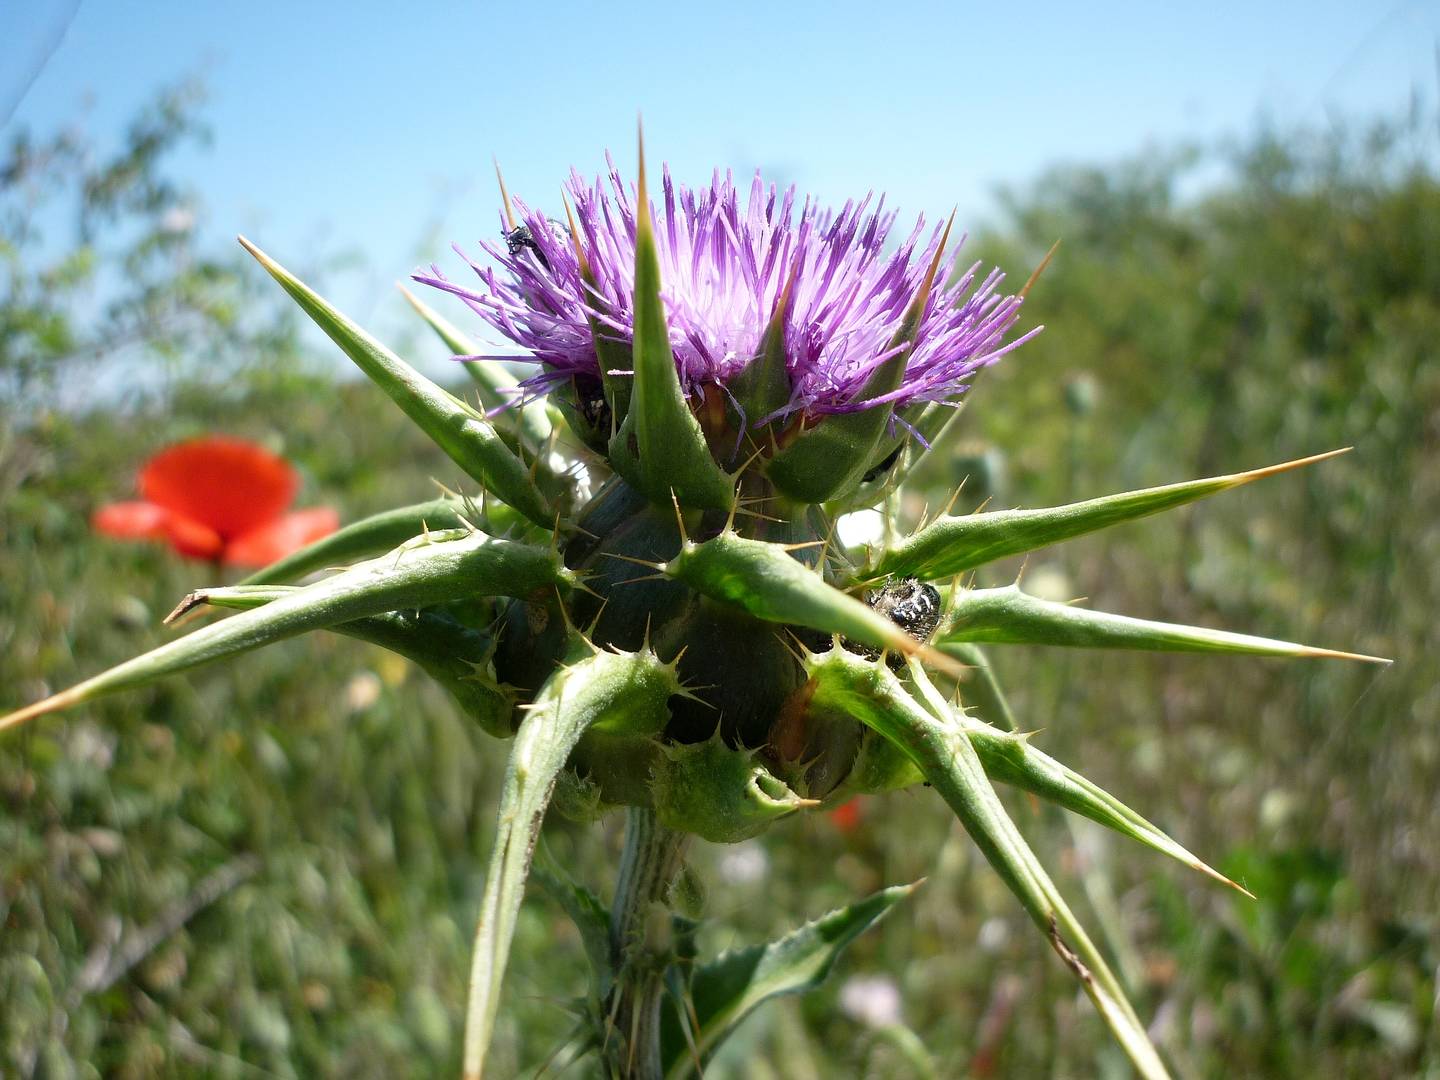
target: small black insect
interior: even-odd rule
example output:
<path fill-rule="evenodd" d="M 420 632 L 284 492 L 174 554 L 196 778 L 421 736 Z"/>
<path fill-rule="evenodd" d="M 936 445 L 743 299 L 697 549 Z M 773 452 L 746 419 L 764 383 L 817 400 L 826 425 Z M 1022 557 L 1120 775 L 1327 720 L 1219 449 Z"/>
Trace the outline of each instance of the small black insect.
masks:
<path fill-rule="evenodd" d="M 581 377 L 576 377 L 573 382 L 576 411 L 593 432 L 602 438 L 608 438 L 612 425 L 612 412 L 601 380 Z"/>
<path fill-rule="evenodd" d="M 942 610 L 941 595 L 935 587 L 911 577 L 893 580 L 864 594 L 866 604 L 895 623 L 910 636 L 920 642 L 926 642 L 939 626 Z M 873 659 L 880 655 L 880 650 L 846 641 L 847 648 Z M 903 666 L 904 657 L 892 654 L 889 658 L 890 667 L 897 669 Z"/>
<path fill-rule="evenodd" d="M 888 455 L 878 463 L 872 466 L 861 478 L 861 483 L 870 483 L 889 471 L 897 461 L 903 449 L 903 444 L 898 446 Z"/>
<path fill-rule="evenodd" d="M 548 271 L 550 267 L 548 260 L 536 241 L 533 234 L 527 225 L 521 224 L 508 231 L 502 229 L 501 234 L 506 243 L 509 255 L 513 258 L 517 257 L 523 250 L 530 250 L 543 267 Z"/>

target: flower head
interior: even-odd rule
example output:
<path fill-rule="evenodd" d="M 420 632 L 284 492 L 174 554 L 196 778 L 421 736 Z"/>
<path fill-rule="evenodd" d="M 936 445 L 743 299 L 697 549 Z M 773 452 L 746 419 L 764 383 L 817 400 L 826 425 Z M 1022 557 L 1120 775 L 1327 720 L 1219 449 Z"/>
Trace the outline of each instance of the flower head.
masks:
<path fill-rule="evenodd" d="M 141 468 L 138 484 L 142 500 L 107 504 L 96 511 L 91 522 L 98 531 L 122 539 L 163 539 L 182 555 L 244 566 L 264 566 L 337 529 L 338 513 L 324 506 L 287 513 L 298 489 L 299 479 L 289 463 L 251 442 L 221 437 L 208 437 L 174 445 L 159 452 Z"/>
<path fill-rule="evenodd" d="M 898 410 L 911 403 L 950 400 L 966 389 L 972 376 L 1037 332 L 1007 342 L 1022 300 L 998 292 L 1004 274 L 995 269 L 981 276 L 978 262 L 957 275 L 958 249 L 944 259 L 939 280 L 952 282 L 929 296 L 899 388 L 868 398 L 863 391 L 872 372 L 897 352 L 896 335 L 944 235 L 939 224 L 927 231 L 922 217 L 891 253 L 885 248 L 898 215 L 870 195 L 835 212 L 754 178 L 747 193 L 717 170 L 708 186 L 695 190 L 674 183 L 666 169 L 659 204 L 653 208 L 670 340 L 683 387 L 693 397 L 713 383 L 723 387 L 758 355 L 765 329 L 780 304 L 785 303 L 784 336 L 790 399 L 771 415 L 747 417 L 752 426 L 799 411 L 812 416 L 850 412 L 889 402 Z M 636 225 L 635 195 L 610 162 L 608 182 L 587 183 L 574 171 L 566 187 L 575 204 L 576 238 L 561 224 L 514 200 L 520 222 L 502 217 L 502 243 L 481 242 L 498 269 L 466 259 L 481 284 L 472 288 L 450 281 L 437 267 L 415 279 L 459 296 L 499 334 L 530 352 L 542 369 L 521 383 L 522 394 L 541 394 L 576 377 L 598 379 L 601 373 L 591 329 L 627 345 L 632 341 Z M 592 275 L 593 289 L 583 281 L 577 242 Z"/>

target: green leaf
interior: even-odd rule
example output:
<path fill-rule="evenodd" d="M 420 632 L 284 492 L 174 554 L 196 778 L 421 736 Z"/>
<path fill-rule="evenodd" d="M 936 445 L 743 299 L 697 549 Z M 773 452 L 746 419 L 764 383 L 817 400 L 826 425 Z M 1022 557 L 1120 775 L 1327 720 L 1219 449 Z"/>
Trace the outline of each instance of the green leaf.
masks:
<path fill-rule="evenodd" d="M 596 1003 L 603 1002 L 609 993 L 615 976 L 611 961 L 610 914 L 598 897 L 588 889 L 572 880 L 550 851 L 542 839 L 537 848 L 539 862 L 530 872 L 537 883 L 565 912 L 577 929 L 591 969 L 591 996 Z"/>
<path fill-rule="evenodd" d="M 867 661 L 839 648 L 805 659 L 814 689 L 812 702 L 816 708 L 843 710 L 887 738 L 908 755 L 952 810 L 1000 877 L 1017 897 L 1085 991 L 1141 1075 L 1150 1080 L 1168 1075 L 1143 1026 L 1105 960 L 1086 934 L 1014 824 L 989 781 L 972 741 L 956 722 L 936 716 L 915 701 L 885 665 Z M 913 658 L 909 664 L 912 681 L 933 691 L 922 668 Z"/>
<path fill-rule="evenodd" d="M 642 142 L 638 184 L 634 303 L 633 383 L 629 408 L 610 444 L 610 461 L 618 472 L 657 503 L 668 500 L 672 492 L 687 507 L 729 510 L 734 498 L 734 483 L 712 456 L 703 433 L 684 396 L 671 348 L 662 298 L 659 263 L 648 197 Z"/>
<path fill-rule="evenodd" d="M 742 537 L 728 528 L 711 539 L 698 544 L 686 538 L 678 555 L 657 569 L 707 596 L 733 605 L 758 618 L 777 623 L 804 626 L 878 648 L 922 657 L 928 662 L 957 675 L 963 670 L 957 663 L 906 634 L 899 626 L 852 596 L 826 583 L 820 574 L 791 557 L 786 546 Z"/>
<path fill-rule="evenodd" d="M 786 994 L 805 993 L 821 985 L 846 947 L 897 904 L 911 895 L 922 882 L 883 889 L 862 901 L 834 911 L 773 942 L 725 953 L 695 969 L 689 985 L 698 1030 L 693 1033 L 703 1063 L 750 1012 L 767 1000 Z M 692 1052 L 686 1042 L 674 1001 L 668 1004 L 662 1036 L 667 1080 L 678 1080 L 695 1075 Z"/>
<path fill-rule="evenodd" d="M 1299 658 L 1333 658 L 1388 664 L 1387 659 L 1212 629 L 1131 618 L 1039 599 L 1023 592 L 1017 583 L 1001 588 L 958 591 L 933 640 L 939 646 L 967 642 L 1023 644 L 1156 651 L 1224 653 Z"/>
<path fill-rule="evenodd" d="M 518 429 L 532 451 L 538 452 L 545 447 L 553 428 L 542 405 L 534 402 L 518 409 L 511 405 L 515 378 L 490 361 L 471 361 L 460 365 L 476 385 L 482 402 L 487 409 L 507 408 L 502 416 L 514 419 Z M 400 284 L 399 291 L 454 355 L 472 356 L 481 352 L 479 345 L 404 286 Z"/>
<path fill-rule="evenodd" d="M 867 580 L 891 576 L 907 576 L 930 580 L 946 578 L 983 564 L 1161 512 L 1289 470 L 1328 459 L 1349 451 L 1345 448 L 1256 470 L 1118 494 L 1059 507 L 979 513 L 963 516 L 943 516 L 883 552 L 860 577 Z"/>
<path fill-rule="evenodd" d="M 555 780 L 584 732 L 594 724 L 660 730 L 667 719 L 669 696 L 682 691 L 673 665 L 662 664 L 649 649 L 634 653 L 600 651 L 577 637 L 566 660 L 540 688 L 516 736 L 501 791 L 496 835 L 480 910 L 472 962 L 464 1046 L 464 1077 L 477 1079 L 484 1075 L 484 1064 L 501 1000 L 501 987 L 532 856 Z"/>
<path fill-rule="evenodd" d="M 813 428 L 804 416 L 796 416 L 793 440 L 783 444 L 766 465 L 766 473 L 779 491 L 798 502 L 823 503 L 846 495 L 859 484 L 866 471 L 876 462 L 878 449 L 892 422 L 894 408 L 888 402 L 854 412 L 815 417 Z M 855 398 L 861 403 L 890 393 L 900 387 L 948 237 L 950 228 L 949 222 L 919 290 L 888 346 L 894 353 L 874 370 Z"/>
<path fill-rule="evenodd" d="M 457 537 L 445 534 L 408 543 L 395 552 L 300 589 L 254 610 L 244 611 L 128 661 L 71 688 L 0 719 L 0 731 L 31 718 L 73 706 L 105 694 L 136 688 L 188 669 L 318 629 L 396 610 L 422 608 L 469 597 L 501 595 L 526 597 L 540 589 L 569 589 L 576 579 L 553 551 L 473 533 Z M 181 614 L 194 604 L 186 600 L 174 614 Z"/>
<path fill-rule="evenodd" d="M 495 496 L 543 527 L 553 527 L 556 517 L 535 484 L 525 463 L 510 450 L 491 424 L 463 402 L 429 380 L 355 324 L 242 236 L 240 242 L 326 334 L 463 470 Z"/>
<path fill-rule="evenodd" d="M 428 531 L 441 531 L 463 528 L 464 504 L 457 500 L 442 498 L 380 513 L 360 520 L 314 542 L 242 580 L 239 585 L 281 584 L 301 578 L 317 571 L 333 568 L 388 551 Z"/>

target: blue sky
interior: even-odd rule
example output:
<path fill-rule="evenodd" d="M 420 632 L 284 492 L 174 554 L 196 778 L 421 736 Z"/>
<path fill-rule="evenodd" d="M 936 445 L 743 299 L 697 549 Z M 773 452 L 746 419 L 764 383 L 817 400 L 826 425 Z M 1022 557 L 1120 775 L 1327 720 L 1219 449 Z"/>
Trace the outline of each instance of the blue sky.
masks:
<path fill-rule="evenodd" d="M 635 115 L 643 111 L 651 157 L 668 159 L 678 176 L 703 179 L 717 163 L 747 173 L 756 166 L 833 200 L 874 186 L 907 211 L 943 214 L 956 204 L 967 221 L 992 213 L 995 185 L 1022 181 L 1055 161 L 1105 161 L 1157 142 L 1245 133 L 1260 121 L 1323 124 L 1329 115 L 1394 112 L 1414 93 L 1434 102 L 1440 3 L 1407 3 L 993 4 L 911 2 L 799 4 L 561 3 L 515 5 L 354 3 L 19 3 L 0 2 L 0 123 L 46 129 L 84 115 L 93 131 L 113 136 L 157 88 L 198 72 L 209 85 L 214 143 L 178 162 L 186 179 L 205 194 L 205 229 L 219 236 L 245 231 L 284 262 L 328 246 L 357 250 L 375 274 L 340 298 L 363 320 L 394 305 L 389 283 L 453 239 L 468 242 L 497 228 L 491 156 L 499 156 L 512 190 L 537 203 L 553 197 L 570 165 L 597 172 L 609 146 L 626 172 L 632 171 Z"/>

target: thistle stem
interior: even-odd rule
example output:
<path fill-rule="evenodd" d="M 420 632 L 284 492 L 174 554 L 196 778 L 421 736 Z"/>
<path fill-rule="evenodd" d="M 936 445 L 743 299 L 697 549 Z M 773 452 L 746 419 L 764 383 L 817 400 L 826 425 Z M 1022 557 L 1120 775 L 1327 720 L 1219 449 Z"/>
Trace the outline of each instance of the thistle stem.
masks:
<path fill-rule="evenodd" d="M 663 827 L 652 809 L 627 807 L 625 843 L 612 907 L 610 933 L 612 956 L 617 977 L 602 1052 L 612 1075 L 627 1080 L 660 1080 L 663 1074 L 660 1039 L 665 970 L 671 957 L 668 890 L 681 869 L 688 836 Z"/>

